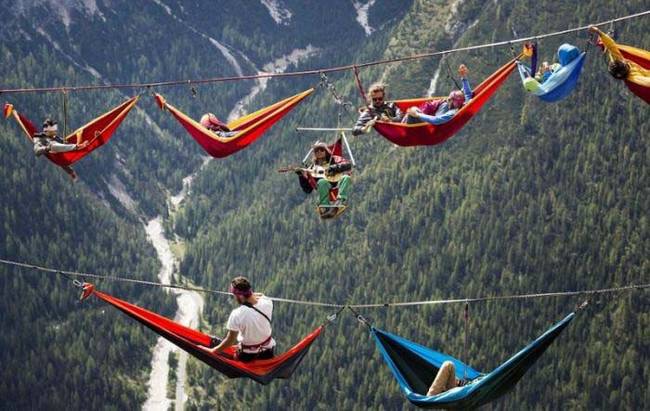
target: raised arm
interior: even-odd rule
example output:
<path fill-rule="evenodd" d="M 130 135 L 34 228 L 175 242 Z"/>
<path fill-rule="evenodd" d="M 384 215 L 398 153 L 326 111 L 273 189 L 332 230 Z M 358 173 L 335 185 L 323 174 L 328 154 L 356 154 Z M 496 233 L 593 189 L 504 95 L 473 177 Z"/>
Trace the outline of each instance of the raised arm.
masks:
<path fill-rule="evenodd" d="M 609 57 L 611 61 L 618 60 L 625 60 L 616 43 L 611 37 L 596 27 L 593 26 L 589 28 L 590 31 L 598 34 L 601 40 L 603 45 L 608 53 Z"/>

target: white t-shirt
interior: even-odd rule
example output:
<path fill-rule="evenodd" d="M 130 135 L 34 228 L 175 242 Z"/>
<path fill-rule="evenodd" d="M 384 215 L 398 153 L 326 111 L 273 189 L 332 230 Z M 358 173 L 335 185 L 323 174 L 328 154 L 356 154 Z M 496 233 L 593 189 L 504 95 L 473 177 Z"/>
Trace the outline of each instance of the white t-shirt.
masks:
<path fill-rule="evenodd" d="M 272 335 L 272 330 L 270 322 L 258 312 L 251 308 L 243 305 L 231 312 L 225 327 L 229 330 L 238 332 L 238 343 L 246 345 L 256 345 L 262 343 Z M 272 319 L 273 301 L 261 295 L 254 307 L 259 310 Z M 269 349 L 275 346 L 276 342 L 272 338 L 269 342 L 261 347 L 261 349 Z M 252 350 L 243 349 L 244 352 L 256 353 L 260 349 L 250 349 Z"/>

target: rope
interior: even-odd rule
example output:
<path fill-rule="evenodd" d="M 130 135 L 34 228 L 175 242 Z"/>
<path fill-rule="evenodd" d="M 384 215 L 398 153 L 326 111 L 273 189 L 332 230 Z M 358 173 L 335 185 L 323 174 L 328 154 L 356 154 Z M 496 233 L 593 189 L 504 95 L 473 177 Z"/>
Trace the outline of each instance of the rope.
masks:
<path fill-rule="evenodd" d="M 172 86 L 184 84 L 189 85 L 235 81 L 267 78 L 303 76 L 345 71 L 361 68 L 415 60 L 437 56 L 442 56 L 453 53 L 507 45 L 545 38 L 558 36 L 574 32 L 585 30 L 591 26 L 601 26 L 645 16 L 650 14 L 650 10 L 645 11 L 596 23 L 543 34 L 502 41 L 449 49 L 441 51 L 430 52 L 395 58 L 378 60 L 357 64 L 352 64 L 316 69 L 278 73 L 260 73 L 252 75 L 234 76 L 199 79 L 163 81 L 143 83 L 135 83 L 90 85 L 59 87 L 24 88 L 0 89 L 0 93 L 18 93 L 66 91 L 86 91 L 91 90 L 160 87 Z"/>
<path fill-rule="evenodd" d="M 479 297 L 405 302 L 362 304 L 342 304 L 305 300 L 301 300 L 277 297 L 266 297 L 274 301 L 303 305 L 336 308 L 348 308 L 359 316 L 355 309 L 366 308 L 397 307 L 425 305 L 450 304 L 493 301 L 530 299 L 566 296 L 586 296 L 590 298 L 597 295 L 620 292 L 646 289 L 650 288 L 650 284 L 633 284 L 625 286 L 597 289 L 524 294 Z M 224 291 L 158 282 L 108 275 L 62 270 L 26 263 L 3 259 L 0 259 L 0 264 L 8 265 L 52 273 L 68 278 L 73 277 L 92 278 L 165 288 L 178 289 L 212 294 L 232 296 L 234 294 Z"/>

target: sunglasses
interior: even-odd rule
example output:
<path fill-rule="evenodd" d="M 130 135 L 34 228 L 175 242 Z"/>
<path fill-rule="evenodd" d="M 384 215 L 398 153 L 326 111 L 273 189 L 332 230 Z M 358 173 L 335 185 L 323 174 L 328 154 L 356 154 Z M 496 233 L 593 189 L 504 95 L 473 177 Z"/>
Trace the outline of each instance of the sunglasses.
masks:
<path fill-rule="evenodd" d="M 315 147 L 314 152 L 318 152 L 321 151 L 323 152 L 327 151 L 323 148 L 316 148 Z"/>
<path fill-rule="evenodd" d="M 372 97 L 372 101 L 375 102 L 380 102 L 384 100 L 384 97 Z"/>

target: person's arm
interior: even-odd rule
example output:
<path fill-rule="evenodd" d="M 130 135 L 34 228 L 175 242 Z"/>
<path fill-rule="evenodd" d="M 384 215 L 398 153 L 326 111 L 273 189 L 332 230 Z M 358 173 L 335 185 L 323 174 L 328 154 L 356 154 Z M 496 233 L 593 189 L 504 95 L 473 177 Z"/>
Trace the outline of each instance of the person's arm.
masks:
<path fill-rule="evenodd" d="M 352 163 L 342 158 L 329 166 L 327 171 L 329 175 L 333 175 L 348 171 L 352 169 Z"/>
<path fill-rule="evenodd" d="M 608 54 L 611 61 L 620 60 L 625 60 L 616 43 L 610 36 L 600 30 L 596 27 L 591 27 L 590 30 L 598 34 Z"/>
<path fill-rule="evenodd" d="M 368 124 L 373 118 L 369 110 L 364 110 L 359 116 L 354 126 L 352 131 L 352 135 L 356 136 L 370 132 L 370 127 L 367 127 Z"/>
<path fill-rule="evenodd" d="M 419 114 L 419 118 L 423 121 L 434 125 L 438 125 L 443 124 L 451 120 L 458 110 L 456 109 L 450 109 L 443 113 L 438 115 L 433 115 Z"/>
<path fill-rule="evenodd" d="M 228 330 L 226 337 L 211 351 L 215 353 L 222 351 L 227 348 L 237 344 L 238 331 Z"/>
<path fill-rule="evenodd" d="M 461 78 L 462 88 L 465 98 L 465 103 L 466 103 L 473 98 L 473 91 L 471 86 L 467 78 L 463 77 Z"/>
<path fill-rule="evenodd" d="M 52 142 L 48 144 L 48 151 L 52 153 L 60 153 L 74 151 L 81 147 L 76 144 L 68 144 L 53 142 Z"/>

